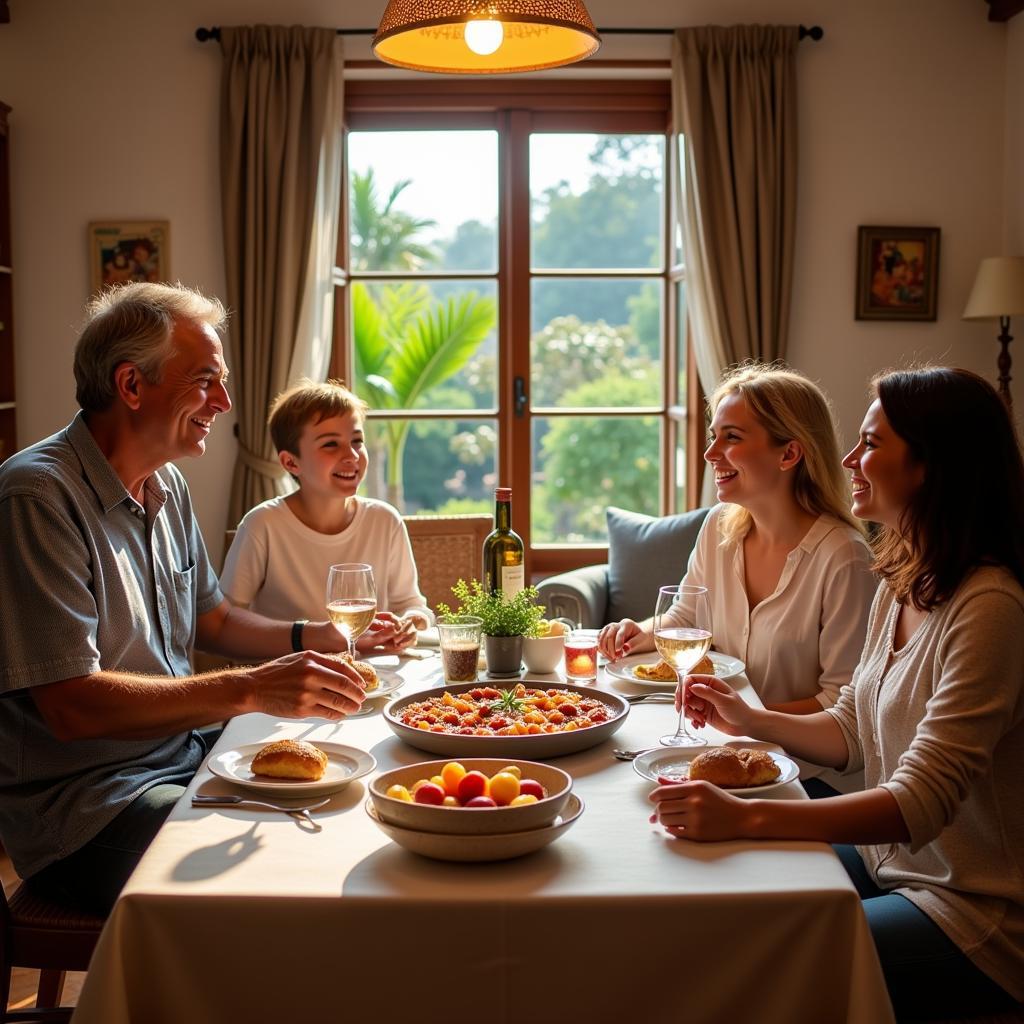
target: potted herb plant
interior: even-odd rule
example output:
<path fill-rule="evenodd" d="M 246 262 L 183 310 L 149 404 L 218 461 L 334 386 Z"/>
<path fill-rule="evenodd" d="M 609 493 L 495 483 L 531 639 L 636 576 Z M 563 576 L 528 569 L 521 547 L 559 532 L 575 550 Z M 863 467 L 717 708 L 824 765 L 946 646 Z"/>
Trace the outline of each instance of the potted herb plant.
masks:
<path fill-rule="evenodd" d="M 440 616 L 469 615 L 481 618 L 488 672 L 492 675 L 517 675 L 521 669 L 523 637 L 538 635 L 540 622 L 544 613 L 544 607 L 537 603 L 537 589 L 531 586 L 526 587 L 510 598 L 502 591 L 486 592 L 481 583 L 474 579 L 468 583 L 460 579 L 452 588 L 452 592 L 459 602 L 459 606 L 454 613 L 445 603 L 439 603 L 437 610 Z"/>

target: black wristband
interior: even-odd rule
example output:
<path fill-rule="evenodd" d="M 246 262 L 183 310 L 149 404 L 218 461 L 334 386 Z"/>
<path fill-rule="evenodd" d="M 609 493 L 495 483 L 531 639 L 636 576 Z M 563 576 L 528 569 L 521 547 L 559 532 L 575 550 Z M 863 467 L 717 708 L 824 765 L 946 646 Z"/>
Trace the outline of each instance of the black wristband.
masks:
<path fill-rule="evenodd" d="M 294 620 L 291 631 L 291 640 L 293 652 L 301 652 L 305 650 L 302 641 L 303 628 L 308 621 L 304 619 Z"/>

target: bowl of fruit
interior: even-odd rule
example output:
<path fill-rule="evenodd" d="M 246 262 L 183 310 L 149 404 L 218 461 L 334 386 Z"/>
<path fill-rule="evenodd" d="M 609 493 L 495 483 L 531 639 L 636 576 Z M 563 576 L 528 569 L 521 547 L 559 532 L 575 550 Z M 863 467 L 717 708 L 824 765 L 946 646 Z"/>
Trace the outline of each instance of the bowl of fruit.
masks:
<path fill-rule="evenodd" d="M 370 798 L 379 821 L 396 827 L 438 834 L 479 835 L 519 832 L 550 826 L 563 810 L 570 795 L 573 780 L 565 771 L 545 764 L 495 758 L 472 758 L 459 761 L 429 761 L 394 769 L 377 776 L 369 785 Z"/>

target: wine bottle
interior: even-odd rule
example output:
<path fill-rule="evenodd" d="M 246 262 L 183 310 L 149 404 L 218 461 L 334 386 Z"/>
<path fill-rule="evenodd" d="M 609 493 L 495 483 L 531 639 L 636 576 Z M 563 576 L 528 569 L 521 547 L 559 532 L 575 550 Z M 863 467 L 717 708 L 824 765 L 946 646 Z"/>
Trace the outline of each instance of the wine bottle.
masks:
<path fill-rule="evenodd" d="M 512 597 L 525 587 L 524 545 L 522 540 L 511 528 L 511 488 L 499 487 L 495 489 L 495 505 L 494 530 L 486 537 L 483 545 L 482 576 L 485 589 L 489 594 L 501 590 L 508 597 Z"/>

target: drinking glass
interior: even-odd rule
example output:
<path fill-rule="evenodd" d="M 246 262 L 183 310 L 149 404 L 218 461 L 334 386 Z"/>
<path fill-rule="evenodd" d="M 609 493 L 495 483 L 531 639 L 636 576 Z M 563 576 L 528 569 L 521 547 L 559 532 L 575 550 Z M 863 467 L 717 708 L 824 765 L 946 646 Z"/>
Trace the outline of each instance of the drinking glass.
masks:
<path fill-rule="evenodd" d="M 478 664 L 481 640 L 482 619 L 474 616 L 455 615 L 437 620 L 445 683 L 476 682 L 478 675 Z"/>
<path fill-rule="evenodd" d="M 347 641 L 350 656 L 355 657 L 355 640 L 365 632 L 373 620 L 377 605 L 375 584 L 371 565 L 361 563 L 344 563 L 331 566 L 329 570 L 326 595 L 327 611 L 331 621 Z"/>
<path fill-rule="evenodd" d="M 596 678 L 598 666 L 598 639 L 599 631 L 591 629 L 574 629 L 566 639 L 564 648 L 566 675 L 568 680 L 588 680 Z"/>
<path fill-rule="evenodd" d="M 709 651 L 712 641 L 711 607 L 707 587 L 681 585 L 660 588 L 654 616 L 654 635 L 655 645 L 661 657 L 676 670 L 681 694 L 685 677 L 690 671 Z M 706 744 L 706 738 L 694 735 L 688 728 L 685 715 L 685 706 L 681 706 L 677 731 L 673 734 L 662 736 L 659 742 L 667 746 L 698 746 Z"/>

